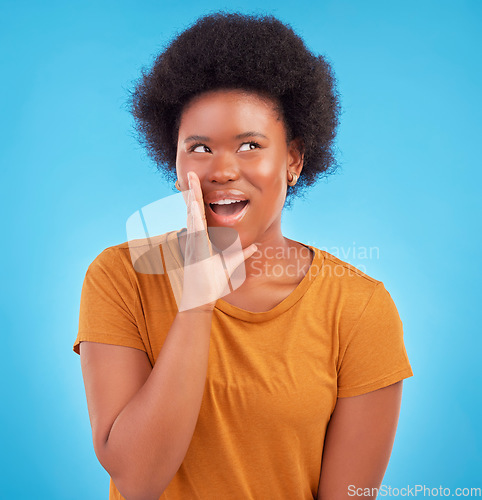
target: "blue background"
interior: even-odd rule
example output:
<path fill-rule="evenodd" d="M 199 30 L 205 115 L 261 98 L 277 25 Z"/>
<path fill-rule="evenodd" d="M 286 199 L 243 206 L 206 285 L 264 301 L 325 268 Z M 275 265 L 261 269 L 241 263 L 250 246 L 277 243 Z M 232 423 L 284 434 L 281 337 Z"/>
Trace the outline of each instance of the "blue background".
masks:
<path fill-rule="evenodd" d="M 1 416 L 1 499 L 107 499 L 109 478 L 94 454 L 79 358 L 71 349 L 77 333 L 81 286 L 87 266 L 105 248 L 126 240 L 125 220 L 136 210 L 175 191 L 164 182 L 132 135 L 132 120 L 124 107 L 128 88 L 172 36 L 206 12 L 225 8 L 249 13 L 268 12 L 291 24 L 314 52 L 326 55 L 335 67 L 343 108 L 337 145 L 342 168 L 283 216 L 285 236 L 323 248 L 385 283 L 398 308 L 404 326 L 405 342 L 415 376 L 405 381 L 403 406 L 391 460 L 383 482 L 386 486 L 481 487 L 481 448 L 480 206 L 481 68 L 480 60 L 482 3 L 478 1 L 296 1 L 267 0 L 263 12 L 244 7 L 246 2 L 205 1 L 161 2 L 107 1 L 72 2 L 0 2 L 1 91 L 2 263 L 0 308 L 2 329 L 1 366 L 3 402 Z M 365 257 L 362 249 L 377 248 Z"/>

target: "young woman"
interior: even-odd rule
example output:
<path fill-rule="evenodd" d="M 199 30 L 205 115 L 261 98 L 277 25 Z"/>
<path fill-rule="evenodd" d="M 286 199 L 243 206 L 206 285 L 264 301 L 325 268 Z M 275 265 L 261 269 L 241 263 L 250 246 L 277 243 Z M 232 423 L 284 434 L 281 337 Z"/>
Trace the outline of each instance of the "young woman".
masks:
<path fill-rule="evenodd" d="M 323 57 L 313 55 L 294 32 L 275 18 L 220 13 L 204 17 L 173 40 L 136 85 L 131 102 L 140 137 L 161 170 L 186 197 L 187 227 L 148 241 L 162 261 L 163 273 L 140 269 L 133 258 L 146 248 L 146 241 L 126 242 L 103 250 L 88 268 L 82 291 L 79 331 L 73 350 L 80 355 L 96 457 L 110 475 L 110 499 L 144 500 L 165 499 L 314 499 L 375 498 L 388 464 L 398 422 L 403 380 L 413 375 L 404 346 L 402 324 L 392 298 L 382 283 L 326 252 L 282 236 L 281 211 L 295 196 L 335 169 L 333 145 L 340 107 L 331 68 Z M 182 270 L 181 290 L 175 278 L 176 267 Z"/>

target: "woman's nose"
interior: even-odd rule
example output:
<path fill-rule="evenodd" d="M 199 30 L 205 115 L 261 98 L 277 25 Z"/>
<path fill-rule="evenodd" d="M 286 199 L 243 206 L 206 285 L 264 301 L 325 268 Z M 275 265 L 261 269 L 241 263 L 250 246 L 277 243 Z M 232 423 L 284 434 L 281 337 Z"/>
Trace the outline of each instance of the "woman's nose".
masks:
<path fill-rule="evenodd" d="M 229 181 L 239 179 L 240 174 L 236 159 L 231 156 L 233 155 L 226 153 L 217 155 L 210 163 L 209 169 L 207 175 L 207 180 L 210 182 L 225 183 Z"/>

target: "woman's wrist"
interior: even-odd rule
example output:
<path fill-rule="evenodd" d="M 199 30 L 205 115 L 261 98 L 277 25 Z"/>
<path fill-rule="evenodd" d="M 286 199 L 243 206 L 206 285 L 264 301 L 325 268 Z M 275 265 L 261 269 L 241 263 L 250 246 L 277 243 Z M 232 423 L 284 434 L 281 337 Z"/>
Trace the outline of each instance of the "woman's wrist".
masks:
<path fill-rule="evenodd" d="M 212 314 L 214 310 L 215 306 L 215 302 L 211 305 L 207 304 L 202 306 L 195 307 L 187 309 L 182 309 L 182 306 L 180 309 L 177 314 Z"/>

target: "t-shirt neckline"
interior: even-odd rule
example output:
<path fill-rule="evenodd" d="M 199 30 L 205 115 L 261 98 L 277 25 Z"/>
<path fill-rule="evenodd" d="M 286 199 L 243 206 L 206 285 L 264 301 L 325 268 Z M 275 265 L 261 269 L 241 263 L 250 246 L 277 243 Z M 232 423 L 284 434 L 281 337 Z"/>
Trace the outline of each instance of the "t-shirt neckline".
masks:
<path fill-rule="evenodd" d="M 323 252 L 309 244 L 304 244 L 295 240 L 291 240 L 297 243 L 312 250 L 314 255 L 312 262 L 307 272 L 301 281 L 291 293 L 277 305 L 267 311 L 257 312 L 249 311 L 233 305 L 220 298 L 215 305 L 215 309 L 235 318 L 248 322 L 260 322 L 272 319 L 282 314 L 290 308 L 301 299 L 321 271 L 324 258 Z M 182 258 L 178 238 L 179 233 L 183 231 L 183 229 L 168 234 L 167 243 L 172 255 L 182 268 Z"/>
<path fill-rule="evenodd" d="M 289 295 L 278 304 L 268 311 L 257 312 L 249 311 L 233 305 L 220 298 L 216 303 L 215 308 L 230 316 L 249 322 L 261 322 L 270 320 L 282 314 L 292 307 L 297 302 L 301 299 L 313 282 L 321 270 L 324 258 L 323 253 L 318 249 L 308 244 L 304 244 L 295 240 L 292 240 L 312 250 L 314 254 L 312 262 L 307 272 L 301 281 Z"/>

